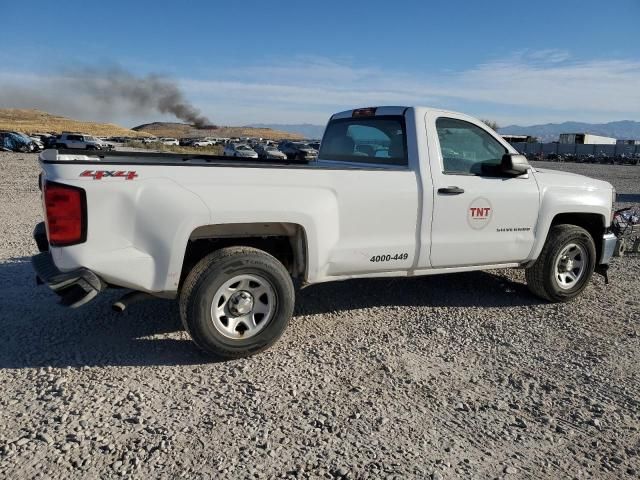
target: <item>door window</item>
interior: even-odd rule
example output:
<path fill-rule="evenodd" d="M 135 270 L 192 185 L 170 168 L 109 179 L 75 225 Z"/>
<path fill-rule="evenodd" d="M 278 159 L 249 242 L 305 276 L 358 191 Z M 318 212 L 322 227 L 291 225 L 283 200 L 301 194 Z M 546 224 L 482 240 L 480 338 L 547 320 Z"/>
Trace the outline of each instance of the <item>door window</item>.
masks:
<path fill-rule="evenodd" d="M 443 164 L 443 171 L 447 174 L 495 176 L 500 174 L 500 166 L 503 156 L 508 150 L 485 130 L 471 123 L 457 119 L 440 117 L 436 121 L 436 128 L 438 135 Z"/>

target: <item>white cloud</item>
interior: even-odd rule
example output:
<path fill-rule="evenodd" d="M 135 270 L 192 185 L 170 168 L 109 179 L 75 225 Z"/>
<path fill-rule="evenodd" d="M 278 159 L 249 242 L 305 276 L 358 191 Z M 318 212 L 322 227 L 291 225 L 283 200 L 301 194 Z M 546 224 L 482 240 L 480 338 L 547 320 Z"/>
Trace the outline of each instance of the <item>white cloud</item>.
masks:
<path fill-rule="evenodd" d="M 360 106 L 388 104 L 403 105 L 422 104 L 461 110 L 481 116 L 489 116 L 502 124 L 513 123 L 527 124 L 563 120 L 602 121 L 625 119 L 640 119 L 640 59 L 603 59 L 575 60 L 564 50 L 520 51 L 510 56 L 481 63 L 466 70 L 417 73 L 392 71 L 380 65 L 361 66 L 348 59 L 338 61 L 320 57 L 303 57 L 271 60 L 241 68 L 221 70 L 207 79 L 183 78 L 177 80 L 189 98 L 214 121 L 223 124 L 325 122 L 331 112 Z M 0 106 L 8 106 L 12 101 L 6 84 L 30 85 L 31 91 L 50 92 L 45 86 L 52 81 L 32 75 L 0 75 Z M 64 111 L 65 95 L 71 96 L 67 103 L 77 112 L 78 106 L 71 92 L 56 90 L 57 102 Z M 98 112 L 111 117 L 99 120 L 131 118 L 129 111 Z M 26 97 L 13 95 L 13 103 L 18 98 L 24 103 Z"/>
<path fill-rule="evenodd" d="M 502 121 L 532 122 L 561 119 L 600 121 L 639 117 L 640 108 L 640 60 L 606 59 L 602 60 L 572 61 L 568 53 L 556 49 L 537 52 L 522 52 L 507 58 L 490 61 L 464 71 L 424 74 L 420 75 L 389 71 L 376 67 L 361 67 L 346 63 L 338 63 L 325 59 L 303 59 L 221 73 L 218 78 L 209 80 L 183 80 L 183 84 L 190 93 L 221 109 L 232 108 L 234 104 L 254 105 L 253 114 L 262 121 L 321 121 L 330 112 L 355 106 L 386 104 L 426 104 L 469 110 L 473 113 L 486 112 Z M 271 108 L 278 109 L 278 117 L 269 113 Z M 244 114 L 252 114 L 249 107 Z"/>
<path fill-rule="evenodd" d="M 562 62 L 570 59 L 570 54 L 568 51 L 559 49 L 543 49 L 545 50 L 531 51 L 525 51 L 521 53 L 524 55 L 528 55 L 529 59 L 533 60 L 537 60 L 545 62 L 556 63 Z"/>
<path fill-rule="evenodd" d="M 449 88 L 441 91 L 454 97 L 477 101 L 492 102 L 497 104 L 526 106 L 554 110 L 575 110 L 578 115 L 583 111 L 617 114 L 624 113 L 636 115 L 640 107 L 640 91 L 637 87 L 640 83 L 640 61 L 606 60 L 594 60 L 586 62 L 562 63 L 553 62 L 549 64 L 535 65 L 520 61 L 497 62 L 485 64 L 473 69 L 454 79 Z"/>

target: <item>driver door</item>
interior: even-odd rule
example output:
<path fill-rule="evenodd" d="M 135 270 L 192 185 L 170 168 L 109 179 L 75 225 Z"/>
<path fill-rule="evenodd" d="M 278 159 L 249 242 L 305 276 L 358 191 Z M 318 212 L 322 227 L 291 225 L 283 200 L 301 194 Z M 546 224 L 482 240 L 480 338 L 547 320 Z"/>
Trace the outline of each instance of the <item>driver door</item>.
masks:
<path fill-rule="evenodd" d="M 533 245 L 535 228 L 539 207 L 539 191 L 533 175 L 527 174 L 516 177 L 502 175 L 498 170 L 503 155 L 509 151 L 505 141 L 494 136 L 483 123 L 464 115 L 441 112 L 429 112 L 426 117 L 429 154 L 432 164 L 433 193 L 434 197 L 430 260 L 433 268 L 515 263 L 526 259 Z"/>

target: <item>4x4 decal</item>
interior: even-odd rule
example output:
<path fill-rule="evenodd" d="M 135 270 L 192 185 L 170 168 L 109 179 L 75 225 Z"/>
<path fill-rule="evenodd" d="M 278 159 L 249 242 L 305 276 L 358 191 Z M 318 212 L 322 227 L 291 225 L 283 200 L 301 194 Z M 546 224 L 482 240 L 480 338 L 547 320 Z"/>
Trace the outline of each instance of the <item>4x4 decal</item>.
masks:
<path fill-rule="evenodd" d="M 138 177 L 136 171 L 115 171 L 95 170 L 97 171 L 89 170 L 84 170 L 80 175 L 80 177 L 91 177 L 95 180 L 100 180 L 106 177 L 112 177 L 123 178 L 126 180 L 132 180 Z"/>

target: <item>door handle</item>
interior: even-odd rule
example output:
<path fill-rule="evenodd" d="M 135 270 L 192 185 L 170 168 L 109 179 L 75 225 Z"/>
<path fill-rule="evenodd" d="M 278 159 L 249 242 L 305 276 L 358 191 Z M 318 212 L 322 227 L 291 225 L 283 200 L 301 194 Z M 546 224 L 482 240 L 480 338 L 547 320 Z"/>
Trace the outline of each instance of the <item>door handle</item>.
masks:
<path fill-rule="evenodd" d="M 450 187 L 439 188 L 438 191 L 439 194 L 450 195 L 458 195 L 464 193 L 464 189 L 461 188 L 456 186 L 448 186 Z"/>

